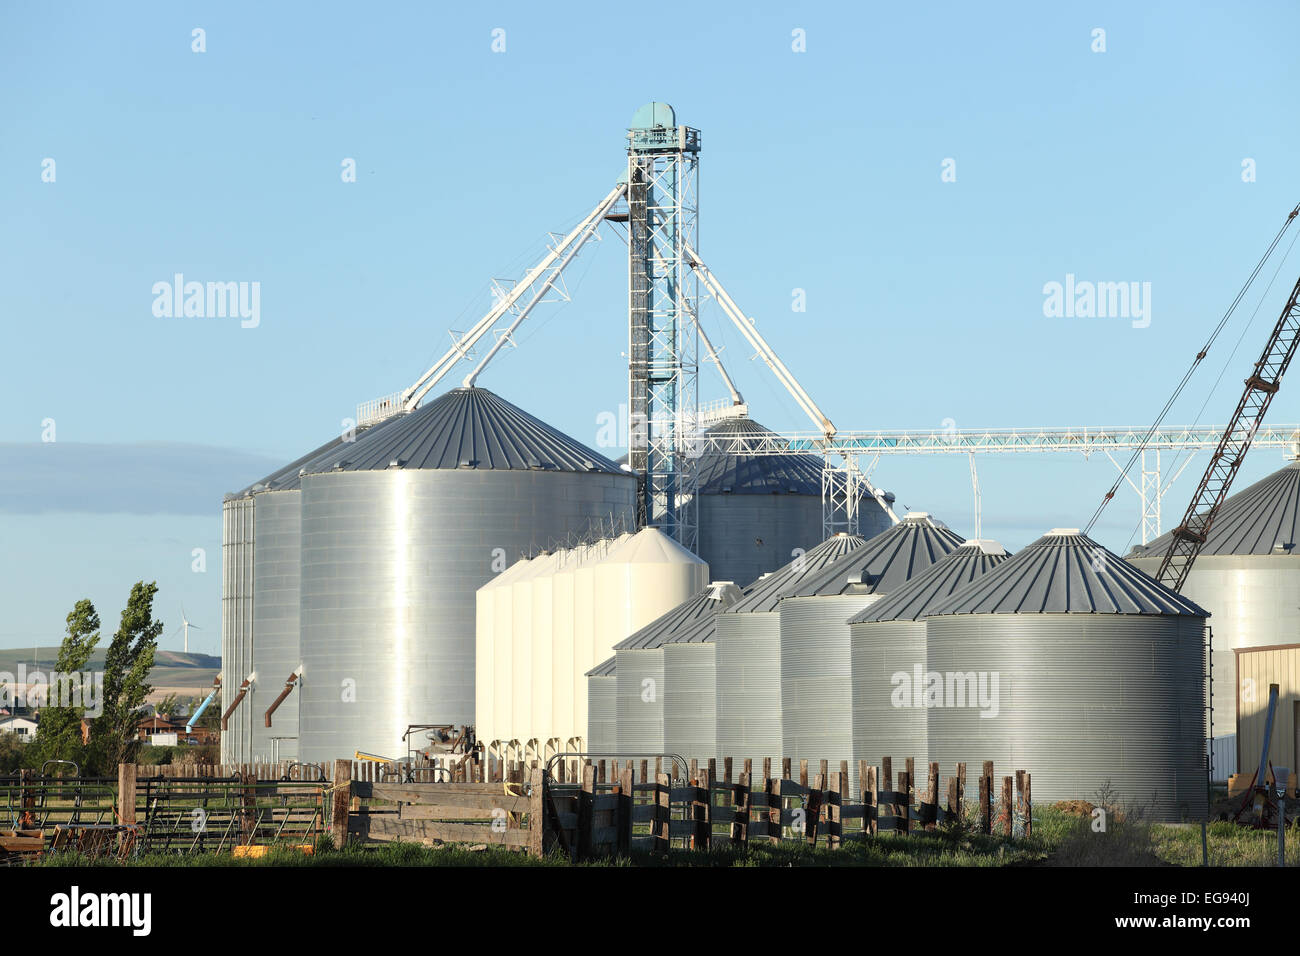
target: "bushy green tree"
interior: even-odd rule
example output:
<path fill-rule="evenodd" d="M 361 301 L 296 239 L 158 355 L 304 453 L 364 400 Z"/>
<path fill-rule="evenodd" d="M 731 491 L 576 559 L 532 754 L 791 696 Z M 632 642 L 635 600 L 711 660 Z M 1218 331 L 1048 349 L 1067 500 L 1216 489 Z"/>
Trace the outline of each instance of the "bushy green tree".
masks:
<path fill-rule="evenodd" d="M 29 764 L 37 768 L 44 762 L 50 760 L 73 760 L 80 764 L 85 759 L 81 723 L 87 709 L 83 706 L 66 706 L 46 706 L 41 709 L 37 735 L 30 747 L 26 759 Z M 73 611 L 66 616 L 66 632 L 57 657 L 56 671 L 64 676 L 84 671 L 100 637 L 101 621 L 92 602 L 87 599 L 76 601 Z M 52 699 L 56 688 L 51 685 Z"/>
<path fill-rule="evenodd" d="M 142 715 L 140 708 L 153 688 L 147 681 L 153 666 L 158 639 L 163 629 L 163 623 L 154 619 L 152 613 L 153 600 L 158 590 L 156 583 L 137 582 L 133 587 L 119 627 L 108 647 L 105 661 L 103 714 L 92 722 L 90 740 L 91 762 L 99 773 L 114 774 L 118 764 L 132 762 L 140 743 L 137 734 Z"/>

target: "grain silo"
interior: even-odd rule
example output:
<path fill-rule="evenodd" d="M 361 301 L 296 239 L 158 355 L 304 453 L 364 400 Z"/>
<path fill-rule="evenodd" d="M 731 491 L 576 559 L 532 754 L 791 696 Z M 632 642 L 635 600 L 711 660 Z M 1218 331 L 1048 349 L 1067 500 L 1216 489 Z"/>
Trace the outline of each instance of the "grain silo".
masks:
<path fill-rule="evenodd" d="M 586 752 L 593 754 L 613 754 L 617 752 L 615 656 L 610 657 L 584 675 L 587 682 L 587 737 Z"/>
<path fill-rule="evenodd" d="M 1212 614 L 1213 650 L 1213 730 L 1215 758 L 1213 778 L 1220 781 L 1238 770 L 1253 771 L 1253 766 L 1237 767 L 1236 737 L 1237 650 L 1248 648 L 1295 644 L 1300 633 L 1300 488 L 1300 460 L 1291 463 L 1225 500 L 1211 526 L 1207 539 L 1180 592 Z M 1170 533 L 1132 551 L 1126 560 L 1154 576 L 1171 542 Z"/>
<path fill-rule="evenodd" d="M 475 726 L 477 738 L 485 743 L 500 739 L 511 740 L 508 730 L 513 720 L 513 676 L 509 668 L 512 657 L 511 643 L 513 628 L 513 581 L 528 571 L 533 559 L 520 558 L 477 590 L 475 598 L 476 606 Z"/>
<path fill-rule="evenodd" d="M 913 756 L 919 780 L 923 780 L 928 758 L 925 709 L 909 706 L 896 706 L 893 693 L 903 681 L 894 678 L 901 674 L 913 682 L 927 670 L 925 617 L 929 610 L 978 577 L 1009 558 L 1009 554 L 996 541 L 972 538 L 849 620 L 850 668 L 852 687 L 852 759 L 854 768 L 861 761 L 877 767 L 885 756 L 900 761 Z"/>
<path fill-rule="evenodd" d="M 1069 799 L 1093 800 L 1108 783 L 1119 800 L 1149 807 L 1156 820 L 1202 819 L 1207 807 L 1207 780 L 1204 762 L 1205 610 L 1126 563 L 1075 529 L 1056 529 L 953 594 L 927 617 L 927 688 L 912 688 L 912 705 L 926 708 L 930 760 L 939 762 L 941 773 L 952 774 L 958 761 L 978 770 L 984 760 L 992 760 L 999 778 L 1022 768 L 1032 774 L 1033 797 L 1040 804 Z M 968 789 L 976 777 L 968 771 Z"/>
<path fill-rule="evenodd" d="M 852 693 L 849 619 L 961 546 L 964 539 L 920 511 L 906 515 L 903 520 L 816 573 L 808 575 L 791 587 L 779 605 L 780 705 L 783 733 L 782 756 L 812 764 L 824 759 L 835 765 L 852 757 Z M 851 767 L 852 786 L 856 786 L 857 764 Z"/>
<path fill-rule="evenodd" d="M 718 603 L 715 613 L 698 618 L 687 626 L 677 628 L 667 635 L 662 645 L 664 682 L 662 697 L 663 703 L 664 750 L 681 756 L 688 760 L 698 760 L 704 763 L 718 755 L 716 724 L 716 649 L 714 640 L 719 612 L 739 601 L 744 593 L 731 582 L 715 582 L 711 587 L 717 595 Z"/>
<path fill-rule="evenodd" d="M 594 609 L 593 662 L 605 659 L 617 643 L 701 591 L 708 583 L 709 569 L 706 563 L 657 528 L 647 526 L 615 546 L 594 566 Z"/>
<path fill-rule="evenodd" d="M 836 534 L 782 568 L 751 584 L 742 599 L 718 616 L 714 638 L 716 667 L 716 733 L 719 758 L 732 757 L 739 768 L 745 758 L 754 760 L 754 774 L 761 772 L 762 760 L 769 757 L 778 762 L 782 755 L 781 667 L 779 602 L 806 577 L 818 572 L 867 542 L 855 535 Z"/>
<path fill-rule="evenodd" d="M 783 442 L 775 433 L 747 417 L 733 417 L 712 424 L 705 433 L 710 440 L 696 462 L 699 508 L 698 554 L 709 564 L 713 578 L 747 584 L 789 562 L 797 549 L 806 550 L 823 540 L 822 479 L 824 464 L 819 456 L 801 452 L 770 453 L 773 446 Z M 863 497 L 859 510 L 860 534 L 866 539 L 890 527 L 891 519 L 872 496 Z M 769 453 L 757 454 L 758 449 L 767 449 Z"/>
<path fill-rule="evenodd" d="M 300 492 L 301 474 L 358 439 L 388 425 L 386 421 L 359 431 L 341 434 L 244 489 L 226 497 L 223 503 L 222 686 L 228 689 L 220 709 L 227 711 L 243 681 L 252 674 L 256 675 L 221 736 L 221 761 L 238 763 L 296 758 L 299 700 L 294 692 L 274 712 L 272 728 L 265 728 L 265 714 L 301 662 L 299 650 Z"/>
<path fill-rule="evenodd" d="M 408 723 L 468 724 L 474 722 L 475 591 L 491 577 L 494 560 L 540 547 L 609 520 L 632 521 L 636 480 L 612 462 L 483 388 L 460 388 L 365 435 L 302 480 L 301 640 L 304 669 L 299 750 L 303 760 L 331 759 L 358 749 L 390 755 L 400 749 Z"/>
<path fill-rule="evenodd" d="M 661 754 L 665 752 L 665 706 L 666 688 L 664 643 L 674 635 L 698 628 L 736 601 L 740 593 L 732 582 L 718 582 L 669 611 L 615 645 L 616 669 L 616 736 L 618 752 L 624 754 Z"/>

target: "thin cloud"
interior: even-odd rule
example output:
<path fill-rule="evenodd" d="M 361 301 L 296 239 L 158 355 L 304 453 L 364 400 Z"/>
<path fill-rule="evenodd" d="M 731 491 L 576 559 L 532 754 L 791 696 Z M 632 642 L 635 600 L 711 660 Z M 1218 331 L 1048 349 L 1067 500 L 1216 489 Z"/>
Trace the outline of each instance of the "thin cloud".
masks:
<path fill-rule="evenodd" d="M 285 463 L 266 456 L 232 449 L 174 442 L 118 444 L 56 442 L 48 443 L 0 443 L 0 513 L 32 515 L 50 513 L 213 515 L 219 513 L 223 495 L 247 486 Z"/>

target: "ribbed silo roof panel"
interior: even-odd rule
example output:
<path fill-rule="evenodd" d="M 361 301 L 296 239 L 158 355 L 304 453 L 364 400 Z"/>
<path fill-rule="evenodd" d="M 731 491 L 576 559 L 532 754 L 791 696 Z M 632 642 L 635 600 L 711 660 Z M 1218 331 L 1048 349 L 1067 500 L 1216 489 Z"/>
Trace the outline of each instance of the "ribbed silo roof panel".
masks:
<path fill-rule="evenodd" d="M 612 656 L 585 673 L 584 677 L 596 677 L 615 676 L 617 656 Z"/>
<path fill-rule="evenodd" d="M 730 583 L 721 583 L 707 588 L 699 594 L 689 599 L 613 646 L 613 650 L 652 649 L 677 640 L 676 635 L 688 633 L 711 624 L 717 614 L 734 604 L 740 596 L 740 590 Z"/>
<path fill-rule="evenodd" d="M 745 596 L 725 613 L 769 612 L 774 610 L 781 599 L 794 591 L 805 577 L 816 573 L 868 542 L 857 535 L 837 534 L 826 540 L 785 566 L 761 578 L 746 589 Z"/>
<path fill-rule="evenodd" d="M 995 542 L 984 540 L 970 540 L 850 619 L 849 623 L 907 620 L 914 621 L 925 617 L 931 608 L 946 600 L 949 596 L 1009 558 L 1009 553 Z"/>
<path fill-rule="evenodd" d="M 1296 546 L 1300 544 L 1300 461 L 1294 461 L 1226 499 L 1212 523 L 1200 555 L 1255 554 L 1300 554 Z M 1169 532 L 1134 550 L 1130 557 L 1157 557 L 1168 551 L 1173 536 Z"/>
<path fill-rule="evenodd" d="M 804 453 L 746 455 L 744 451 L 770 445 L 779 439 L 774 432 L 747 418 L 731 418 L 719 422 L 706 429 L 707 436 L 726 438 L 730 447 L 725 450 L 713 450 L 712 445 L 696 461 L 699 494 L 794 494 L 820 496 L 824 464 L 820 457 Z"/>
<path fill-rule="evenodd" d="M 395 462 L 408 469 L 538 470 L 627 474 L 610 460 L 489 391 L 481 388 L 456 388 L 412 412 L 398 416 L 321 461 L 317 471 L 336 469 L 348 471 L 383 470 Z"/>
<path fill-rule="evenodd" d="M 908 514 L 901 522 L 869 540 L 865 544 L 817 573 L 804 577 L 786 596 L 798 596 L 889 593 L 963 544 L 964 539 L 923 513 Z"/>
<path fill-rule="evenodd" d="M 962 614 L 1085 613 L 1208 616 L 1208 612 L 1111 553 L 1089 537 L 1073 529 L 1058 529 L 1045 535 L 930 610 L 931 615 Z"/>

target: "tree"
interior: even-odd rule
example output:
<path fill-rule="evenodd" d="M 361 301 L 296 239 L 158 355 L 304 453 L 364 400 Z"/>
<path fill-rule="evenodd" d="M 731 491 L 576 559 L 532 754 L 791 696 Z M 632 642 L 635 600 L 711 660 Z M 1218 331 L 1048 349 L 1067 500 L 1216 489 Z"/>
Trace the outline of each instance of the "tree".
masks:
<path fill-rule="evenodd" d="M 86 711 L 86 706 L 71 706 L 68 701 L 55 700 L 41 710 L 37 734 L 28 758 L 36 767 L 48 760 L 72 760 L 82 763 L 84 751 L 81 723 Z M 57 657 L 56 672 L 66 680 L 68 675 L 81 673 L 86 666 L 100 638 L 101 621 L 92 602 L 83 598 L 66 617 L 66 632 Z M 55 698 L 56 684 L 51 680 L 50 693 Z M 88 688 L 82 684 L 83 695 Z M 82 696 L 82 704 L 89 702 Z"/>
<path fill-rule="evenodd" d="M 177 713 L 180 708 L 180 702 L 176 694 L 169 694 L 164 697 L 164 699 L 154 706 L 154 711 L 158 716 L 170 719 Z"/>
<path fill-rule="evenodd" d="M 137 582 L 133 587 L 119 627 L 108 647 L 105 661 L 103 714 L 92 722 L 90 746 L 96 768 L 103 773 L 113 773 L 119 763 L 131 762 L 139 746 L 137 735 L 142 705 L 153 688 L 147 682 L 153 665 L 158 640 L 164 625 L 152 617 L 152 603 L 158 589 L 156 583 Z"/>

